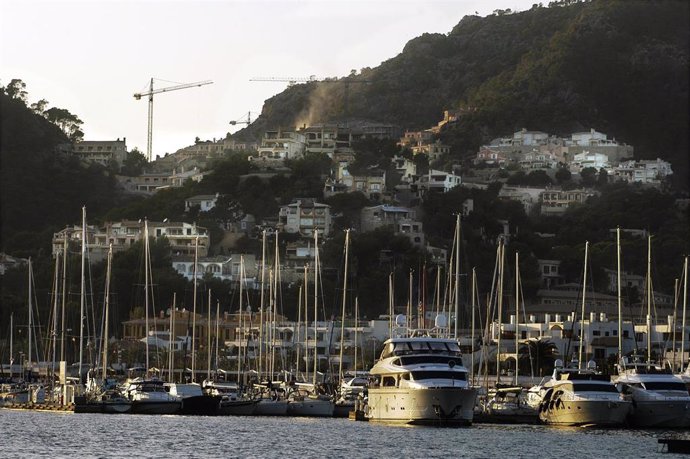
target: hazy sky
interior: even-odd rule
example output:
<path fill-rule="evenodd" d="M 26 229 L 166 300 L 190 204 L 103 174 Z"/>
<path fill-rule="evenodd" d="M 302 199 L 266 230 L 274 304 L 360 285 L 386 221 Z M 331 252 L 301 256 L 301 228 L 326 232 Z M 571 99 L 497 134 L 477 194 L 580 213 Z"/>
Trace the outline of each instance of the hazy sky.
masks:
<path fill-rule="evenodd" d="M 477 13 L 483 16 L 497 9 L 528 10 L 536 0 L 330 0 L 310 1 L 284 0 L 167 1 L 161 0 L 73 1 L 0 0 L 0 80 L 3 86 L 13 78 L 21 78 L 27 85 L 30 103 L 44 98 L 53 106 L 67 109 L 84 120 L 85 140 L 105 140 L 126 137 L 128 148 L 138 147 L 144 153 L 146 149 L 147 101 L 134 99 L 133 93 L 146 90 L 150 77 L 170 82 L 154 82 L 155 87 L 212 79 L 213 85 L 176 91 L 154 96 L 154 120 L 153 153 L 161 155 L 194 143 L 196 135 L 203 140 L 221 137 L 244 126 L 230 127 L 229 120 L 244 119 L 249 111 L 258 115 L 265 100 L 285 89 L 287 83 L 248 81 L 255 76 L 316 77 L 345 76 L 353 69 L 376 66 L 400 53 L 407 41 L 424 33 L 448 33 L 464 15 Z"/>

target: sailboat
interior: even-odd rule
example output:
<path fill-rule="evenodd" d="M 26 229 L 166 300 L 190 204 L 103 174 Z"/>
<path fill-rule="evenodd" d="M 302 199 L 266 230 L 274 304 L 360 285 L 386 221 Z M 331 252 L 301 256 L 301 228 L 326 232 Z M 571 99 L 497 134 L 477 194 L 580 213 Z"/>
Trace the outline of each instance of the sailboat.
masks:
<path fill-rule="evenodd" d="M 263 316 L 265 307 L 264 299 L 266 271 L 266 233 L 265 229 L 262 233 L 261 293 L 260 341 L 259 378 L 260 382 L 266 369 L 266 382 L 254 385 L 255 395 L 257 402 L 254 408 L 254 415 L 265 416 L 283 416 L 287 414 L 288 406 L 288 401 L 280 395 L 284 390 L 278 390 L 277 384 L 273 382 L 274 372 L 275 341 L 274 337 L 277 287 L 274 281 L 273 271 L 269 269 L 268 295 L 269 299 L 268 318 L 269 330 L 265 329 L 266 323 Z M 276 244 L 274 264 L 275 264 L 276 274 L 279 268 L 278 245 L 278 233 L 276 233 Z M 264 346 L 265 335 L 268 335 L 268 345 Z M 266 361 L 266 365 L 264 368 L 264 356 Z M 270 359 L 269 356 L 269 345 L 270 347 Z"/>
<path fill-rule="evenodd" d="M 680 376 L 672 374 L 671 369 L 663 367 L 651 361 L 651 346 L 648 345 L 647 361 L 642 361 L 638 356 L 624 357 L 622 353 L 621 334 L 621 322 L 619 318 L 619 353 L 618 376 L 615 382 L 619 390 L 627 399 L 632 401 L 633 408 L 629 417 L 629 423 L 634 426 L 643 427 L 668 427 L 677 428 L 690 427 L 690 395 L 684 382 Z M 648 336 L 651 330 L 650 324 L 651 320 L 651 235 L 648 242 L 647 298 L 648 302 Z M 617 231 L 618 291 L 619 316 L 621 313 L 620 250 L 620 227 Z"/>
<path fill-rule="evenodd" d="M 131 412 L 135 414 L 174 414 L 180 411 L 182 404 L 180 399 L 167 391 L 163 380 L 153 377 L 149 377 L 149 315 L 150 283 L 151 279 L 150 272 L 150 255 L 149 244 L 148 221 L 144 221 L 144 270 L 145 274 L 144 291 L 145 296 L 146 364 L 143 375 L 134 377 L 137 369 L 130 369 L 130 376 L 123 386 L 122 391 L 132 404 Z"/>
<path fill-rule="evenodd" d="M 221 398 L 221 395 L 206 393 L 203 389 L 201 385 L 193 381 L 196 374 L 194 361 L 195 351 L 194 338 L 192 339 L 192 383 L 183 383 L 169 382 L 164 384 L 164 389 L 174 398 L 181 402 L 179 414 L 186 415 L 192 415 L 213 416 L 219 414 L 219 410 Z M 195 274 L 194 281 L 195 289 L 194 306 L 193 313 L 195 322 L 196 316 L 196 285 L 197 279 L 196 274 L 198 255 L 198 236 L 195 242 Z M 210 321 L 211 311 L 212 293 L 210 289 L 208 291 L 208 317 Z M 208 358 L 208 376 L 210 376 L 210 342 L 207 348 L 209 353 Z M 206 331 L 210 340 L 210 322 Z M 197 328 L 193 324 L 193 329 Z"/>
<path fill-rule="evenodd" d="M 519 262 L 519 255 L 516 251 L 515 256 L 515 316 L 514 324 L 515 366 L 514 379 L 512 383 L 504 384 L 498 384 L 488 391 L 481 404 L 477 418 L 482 421 L 508 424 L 521 423 L 534 423 L 538 421 L 537 411 L 534 407 L 527 403 L 525 391 L 519 382 L 519 353 L 520 349 L 519 342 L 520 334 L 519 325 L 521 289 Z M 473 288 L 476 284 L 476 280 L 473 280 Z M 501 268 L 504 263 L 501 261 Z M 500 279 L 504 278 L 501 274 Z"/>
<path fill-rule="evenodd" d="M 314 249 L 315 253 L 314 264 L 314 357 L 313 378 L 311 383 L 298 383 L 289 386 L 288 399 L 288 415 L 297 416 L 326 417 L 332 417 L 334 410 L 334 402 L 332 397 L 325 394 L 319 393 L 317 382 L 318 366 L 318 341 L 317 322 L 318 316 L 319 292 L 318 288 L 320 264 L 319 260 L 318 237 L 318 231 L 314 230 Z"/>
<path fill-rule="evenodd" d="M 74 410 L 75 413 L 83 413 L 87 412 L 96 413 L 128 413 L 131 409 L 131 401 L 125 398 L 117 388 L 115 384 L 110 384 L 107 377 L 108 359 L 109 313 L 110 291 L 110 283 L 113 251 L 111 242 L 107 257 L 106 285 L 105 290 L 104 317 L 102 342 L 102 373 L 100 379 L 96 375 L 94 370 L 89 371 L 87 378 L 86 397 L 75 403 Z"/>
<path fill-rule="evenodd" d="M 253 415 L 258 401 L 248 396 L 242 391 L 240 386 L 242 371 L 242 345 L 245 337 L 243 322 L 243 306 L 245 275 L 244 257 L 240 255 L 239 292 L 239 322 L 237 372 L 237 382 L 224 382 L 213 380 L 208 377 L 204 384 L 204 389 L 205 393 L 211 396 L 219 397 L 218 415 Z M 209 352 L 209 362 L 211 356 Z"/>

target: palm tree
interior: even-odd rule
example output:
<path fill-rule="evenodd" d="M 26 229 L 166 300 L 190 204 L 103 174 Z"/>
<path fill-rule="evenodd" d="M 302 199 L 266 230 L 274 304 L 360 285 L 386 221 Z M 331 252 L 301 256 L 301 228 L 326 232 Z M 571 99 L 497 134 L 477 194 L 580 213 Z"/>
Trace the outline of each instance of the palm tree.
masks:
<path fill-rule="evenodd" d="M 520 361 L 520 372 L 523 374 L 534 374 L 540 376 L 551 373 L 554 367 L 554 363 L 559 354 L 557 346 L 552 342 L 547 339 L 542 339 L 528 339 L 520 348 L 519 355 Z"/>

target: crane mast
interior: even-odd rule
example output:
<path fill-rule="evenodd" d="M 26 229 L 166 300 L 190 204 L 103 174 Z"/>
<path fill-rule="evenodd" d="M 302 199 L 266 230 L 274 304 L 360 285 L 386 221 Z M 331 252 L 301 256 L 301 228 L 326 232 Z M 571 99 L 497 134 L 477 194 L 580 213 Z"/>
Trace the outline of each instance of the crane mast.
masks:
<path fill-rule="evenodd" d="M 180 84 L 175 86 L 171 86 L 154 90 L 154 79 L 150 78 L 149 91 L 141 93 L 134 93 L 134 99 L 139 100 L 143 97 L 148 96 L 148 122 L 146 155 L 148 162 L 152 162 L 152 144 L 153 122 L 153 96 L 156 94 L 167 92 L 212 84 L 213 82 L 209 80 L 191 83 Z"/>

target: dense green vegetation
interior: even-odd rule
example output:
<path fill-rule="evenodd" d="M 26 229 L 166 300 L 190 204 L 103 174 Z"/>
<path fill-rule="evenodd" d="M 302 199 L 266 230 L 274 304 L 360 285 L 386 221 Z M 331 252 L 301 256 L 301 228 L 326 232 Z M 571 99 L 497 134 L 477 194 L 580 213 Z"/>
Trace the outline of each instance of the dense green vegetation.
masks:
<path fill-rule="evenodd" d="M 561 135 L 594 128 L 634 147 L 636 158 L 661 157 L 672 162 L 677 186 L 687 187 L 688 155 L 689 3 L 681 1 L 603 0 L 594 2 L 552 2 L 548 8 L 536 5 L 528 11 L 510 14 L 502 12 L 487 17 L 467 16 L 448 34 L 425 34 L 410 41 L 399 55 L 374 68 L 367 68 L 336 83 L 329 82 L 295 85 L 267 101 L 257 122 L 238 135 L 255 138 L 266 126 L 300 126 L 310 115 L 316 121 L 343 119 L 347 104 L 348 116 L 395 123 L 407 129 L 424 129 L 435 125 L 446 109 L 464 109 L 460 122 L 445 130 L 442 136 L 458 157 L 474 154 L 482 143 L 524 127 Z"/>

